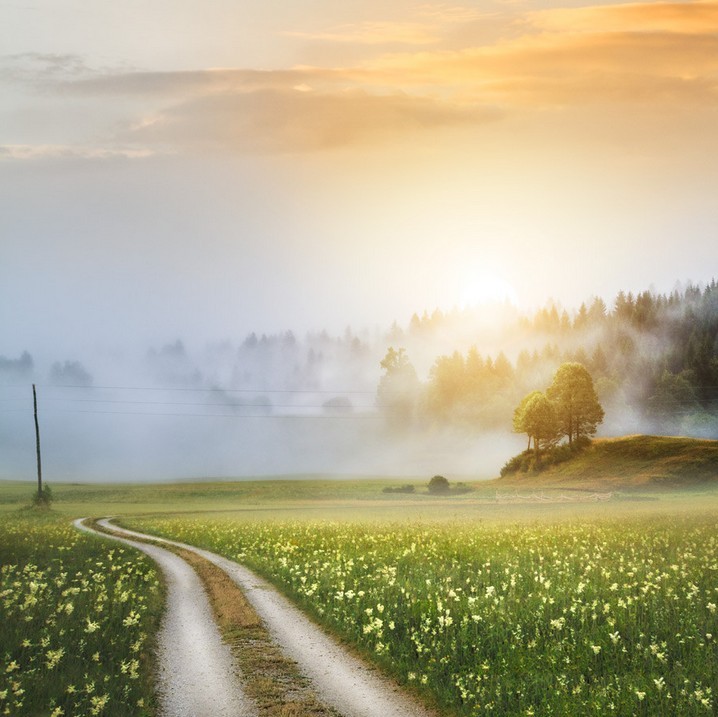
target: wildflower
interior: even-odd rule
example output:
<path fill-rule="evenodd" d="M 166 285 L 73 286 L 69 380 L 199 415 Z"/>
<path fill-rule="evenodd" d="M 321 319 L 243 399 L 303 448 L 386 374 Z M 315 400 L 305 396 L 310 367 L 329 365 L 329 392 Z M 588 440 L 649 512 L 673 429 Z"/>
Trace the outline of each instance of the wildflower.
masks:
<path fill-rule="evenodd" d="M 139 624 L 140 617 L 139 613 L 133 610 L 123 621 L 123 626 L 127 627 Z"/>
<path fill-rule="evenodd" d="M 65 652 L 64 648 L 61 647 L 56 650 L 48 650 L 46 654 L 46 665 L 48 669 L 53 669 L 59 662 L 63 656 Z"/>
<path fill-rule="evenodd" d="M 104 708 L 109 700 L 109 694 L 105 694 L 101 696 L 97 696 L 93 695 L 91 698 L 92 707 L 91 712 L 92 715 L 98 715 Z"/>

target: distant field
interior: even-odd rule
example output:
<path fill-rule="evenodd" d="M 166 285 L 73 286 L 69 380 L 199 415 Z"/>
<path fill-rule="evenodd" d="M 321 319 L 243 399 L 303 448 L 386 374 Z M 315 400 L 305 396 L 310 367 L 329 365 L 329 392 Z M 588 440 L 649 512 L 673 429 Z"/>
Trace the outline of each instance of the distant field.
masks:
<path fill-rule="evenodd" d="M 530 477 L 517 482 L 483 481 L 470 484 L 472 492 L 442 496 L 429 495 L 427 491 L 428 479 L 384 478 L 330 480 L 324 477 L 287 480 L 159 483 L 153 484 L 87 484 L 51 483 L 54 498 L 52 509 L 54 514 L 69 517 L 128 515 L 199 514 L 231 518 L 235 514 L 262 520 L 302 517 L 337 520 L 384 520 L 447 521 L 469 519 L 480 521 L 553 520 L 583 516 L 657 514 L 683 512 L 709 512 L 718 509 L 718 485 L 714 484 L 682 490 L 666 489 L 661 490 L 599 491 L 574 486 L 549 488 Z M 0 512 L 14 512 L 28 505 L 35 486 L 34 482 L 0 481 Z M 408 484 L 416 485 L 415 494 L 385 493 L 384 488 Z"/>
<path fill-rule="evenodd" d="M 668 500 L 673 506 L 694 502 L 697 506 L 718 496 L 718 441 L 648 436 L 633 436 L 617 439 L 598 439 L 585 451 L 568 461 L 551 467 L 538 474 L 520 472 L 500 479 L 474 481 L 447 475 L 453 486 L 464 480 L 471 490 L 467 493 L 442 496 L 427 494 L 429 477 L 349 477 L 305 476 L 266 478 L 254 480 L 213 480 L 147 483 L 56 483 L 49 478 L 54 497 L 53 510 L 67 516 L 212 511 L 270 511 L 375 510 L 379 513 L 407 511 L 434 514 L 469 513 L 480 510 L 485 515 L 504 515 L 503 504 L 534 503 L 541 505 L 597 500 L 610 494 L 611 503 L 644 499 L 663 504 Z M 0 481 L 0 511 L 16 509 L 28 503 L 35 486 L 34 481 Z M 385 493 L 384 489 L 408 485 L 414 486 L 415 493 Z M 555 505 L 550 511 L 562 511 Z"/>

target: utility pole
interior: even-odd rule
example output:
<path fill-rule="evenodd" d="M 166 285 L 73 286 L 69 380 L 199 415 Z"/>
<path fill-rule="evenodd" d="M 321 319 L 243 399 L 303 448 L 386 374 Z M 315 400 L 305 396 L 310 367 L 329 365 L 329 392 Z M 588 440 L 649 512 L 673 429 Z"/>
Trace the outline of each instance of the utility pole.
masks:
<path fill-rule="evenodd" d="M 34 383 L 32 386 L 33 392 L 34 416 L 36 439 L 37 466 L 38 484 L 38 500 L 42 500 L 43 495 L 42 492 L 42 479 L 41 458 L 40 439 L 38 417 L 37 402 L 36 387 Z"/>

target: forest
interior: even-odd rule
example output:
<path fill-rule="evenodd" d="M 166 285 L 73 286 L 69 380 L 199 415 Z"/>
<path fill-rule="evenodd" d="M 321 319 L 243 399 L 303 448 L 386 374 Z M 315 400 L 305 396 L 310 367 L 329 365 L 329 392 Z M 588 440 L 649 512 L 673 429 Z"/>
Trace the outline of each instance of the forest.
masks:
<path fill-rule="evenodd" d="M 614 432 L 619 422 L 648 424 L 652 432 L 718 437 L 718 287 L 714 281 L 703 288 L 691 285 L 666 295 L 647 291 L 637 294 L 620 292 L 610 309 L 600 297 L 583 304 L 572 314 L 552 303 L 530 316 L 517 316 L 504 334 L 506 349 L 493 355 L 481 352 L 476 345 L 437 356 L 424 383 L 420 381 L 406 349 L 390 347 L 381 364 L 384 372 L 378 387 L 379 402 L 390 424 L 399 428 L 414 424 L 493 429 L 509 426 L 514 408 L 528 392 L 545 389 L 560 364 L 573 361 L 587 367 L 594 381 L 598 395 L 612 420 L 609 424 Z M 432 337 L 450 330 L 458 316 L 439 313 L 413 317 L 405 337 L 431 343 Z M 514 360 L 506 354 L 513 350 Z"/>

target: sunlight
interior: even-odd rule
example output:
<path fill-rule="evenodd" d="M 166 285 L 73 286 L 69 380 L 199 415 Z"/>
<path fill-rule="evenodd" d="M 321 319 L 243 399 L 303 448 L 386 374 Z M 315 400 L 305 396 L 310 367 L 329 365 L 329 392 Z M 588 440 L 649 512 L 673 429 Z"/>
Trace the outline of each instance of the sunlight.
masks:
<path fill-rule="evenodd" d="M 468 308 L 484 304 L 490 304 L 503 303 L 507 301 L 513 304 L 517 304 L 517 293 L 511 284 L 500 276 L 484 274 L 469 276 L 464 280 L 460 295 L 460 307 Z"/>

